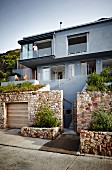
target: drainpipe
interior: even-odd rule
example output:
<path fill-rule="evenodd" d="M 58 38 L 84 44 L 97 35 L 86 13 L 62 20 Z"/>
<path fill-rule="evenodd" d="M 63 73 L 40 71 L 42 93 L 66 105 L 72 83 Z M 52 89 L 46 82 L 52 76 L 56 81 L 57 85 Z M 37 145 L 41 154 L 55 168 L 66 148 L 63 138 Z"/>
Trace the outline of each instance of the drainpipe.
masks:
<path fill-rule="evenodd" d="M 54 31 L 53 38 L 53 55 L 55 55 L 55 33 Z"/>

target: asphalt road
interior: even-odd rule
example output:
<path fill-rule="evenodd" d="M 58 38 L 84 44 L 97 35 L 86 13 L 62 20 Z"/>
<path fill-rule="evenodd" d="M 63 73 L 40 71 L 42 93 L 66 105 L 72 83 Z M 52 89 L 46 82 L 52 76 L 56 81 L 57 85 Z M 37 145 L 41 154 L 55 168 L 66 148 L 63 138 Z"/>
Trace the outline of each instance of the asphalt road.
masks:
<path fill-rule="evenodd" d="M 0 170 L 111 170 L 112 168 L 112 159 L 107 158 L 107 159 L 95 157 L 79 156 L 63 154 L 35 150 L 30 149 L 26 149 L 9 146 L 0 145 Z"/>

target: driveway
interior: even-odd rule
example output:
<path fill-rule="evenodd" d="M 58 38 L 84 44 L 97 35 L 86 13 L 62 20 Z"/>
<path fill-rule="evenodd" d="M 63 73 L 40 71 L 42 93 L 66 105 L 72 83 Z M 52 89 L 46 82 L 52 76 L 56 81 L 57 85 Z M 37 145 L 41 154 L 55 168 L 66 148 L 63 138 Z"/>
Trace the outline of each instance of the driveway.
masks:
<path fill-rule="evenodd" d="M 8 146 L 13 146 L 21 148 L 30 149 L 34 149 L 38 150 L 39 149 L 45 144 L 48 142 L 49 142 L 49 140 L 41 139 L 26 137 L 22 137 L 20 134 L 20 129 L 0 129 L 0 144 Z"/>

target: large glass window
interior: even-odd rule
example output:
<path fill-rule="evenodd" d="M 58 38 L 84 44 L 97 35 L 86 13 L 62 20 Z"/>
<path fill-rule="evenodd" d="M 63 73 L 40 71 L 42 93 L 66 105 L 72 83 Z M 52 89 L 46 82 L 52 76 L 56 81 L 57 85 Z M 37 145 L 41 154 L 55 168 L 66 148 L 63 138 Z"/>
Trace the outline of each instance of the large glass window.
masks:
<path fill-rule="evenodd" d="M 81 75 L 88 75 L 96 71 L 96 61 L 94 60 L 90 60 L 92 61 L 82 61 L 81 64 Z"/>
<path fill-rule="evenodd" d="M 112 68 L 112 59 L 107 59 L 103 60 L 103 61 L 102 65 L 103 63 L 103 68 L 107 68 L 108 67 Z"/>
<path fill-rule="evenodd" d="M 23 59 L 27 59 L 28 51 L 28 45 L 26 44 L 21 47 L 22 49 L 22 54 L 21 58 Z"/>
<path fill-rule="evenodd" d="M 72 54 L 86 52 L 87 50 L 87 35 L 77 35 L 79 36 L 68 37 L 68 54 Z"/>
<path fill-rule="evenodd" d="M 68 69 L 69 74 L 69 78 L 71 78 L 71 80 L 74 76 L 74 64 L 69 64 L 69 71 Z"/>
<path fill-rule="evenodd" d="M 35 47 L 34 51 L 37 51 L 37 56 L 39 57 L 48 56 L 52 54 L 51 41 L 44 41 L 46 42 L 43 41 L 41 42 L 35 43 Z"/>
<path fill-rule="evenodd" d="M 33 44 L 28 44 L 28 58 L 33 58 Z"/>
<path fill-rule="evenodd" d="M 52 66 L 51 69 L 51 78 L 52 80 L 63 79 L 65 78 L 65 65 L 60 65 L 56 66 Z"/>
<path fill-rule="evenodd" d="M 42 75 L 43 81 L 47 81 L 51 79 L 50 68 L 48 67 L 44 67 L 42 70 Z"/>

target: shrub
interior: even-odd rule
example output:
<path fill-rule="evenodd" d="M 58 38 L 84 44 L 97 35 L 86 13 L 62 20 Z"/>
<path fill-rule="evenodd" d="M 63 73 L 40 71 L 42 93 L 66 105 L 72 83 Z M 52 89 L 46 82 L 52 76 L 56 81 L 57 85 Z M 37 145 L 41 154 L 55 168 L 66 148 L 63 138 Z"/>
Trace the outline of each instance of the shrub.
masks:
<path fill-rule="evenodd" d="M 107 67 L 109 68 L 104 68 L 101 73 L 100 75 L 106 79 L 105 82 L 112 82 L 112 68 Z"/>
<path fill-rule="evenodd" d="M 95 111 L 92 116 L 93 122 L 92 121 L 90 128 L 89 126 L 89 130 L 93 130 L 98 131 L 98 130 L 105 131 L 112 131 L 112 112 L 108 110 L 97 110 L 99 111 Z"/>
<path fill-rule="evenodd" d="M 85 89 L 88 90 L 101 91 L 106 91 L 106 89 L 107 89 L 105 84 L 104 83 L 106 79 L 106 78 L 94 72 L 95 73 L 93 73 L 89 76 L 87 80 L 87 84 L 90 85 Z"/>
<path fill-rule="evenodd" d="M 87 80 L 88 88 L 87 86 L 86 91 L 112 91 L 112 85 L 104 84 L 107 82 L 112 82 L 112 69 L 110 68 L 105 68 L 105 70 L 104 68 L 100 74 L 95 73 L 95 72 L 90 75 Z"/>
<path fill-rule="evenodd" d="M 34 91 L 39 89 L 45 86 L 46 85 L 37 84 L 39 85 L 32 85 L 32 83 L 30 82 L 23 82 L 25 83 L 20 83 L 16 85 L 11 83 L 6 86 L 0 86 L 0 92 L 4 93 L 9 92 L 13 92 L 28 91 Z"/>
<path fill-rule="evenodd" d="M 35 119 L 34 126 L 44 128 L 42 127 L 46 128 L 55 127 L 59 126 L 59 121 L 54 115 L 53 110 L 49 108 L 49 106 L 44 104 L 40 104 L 37 108 L 35 115 Z"/>

